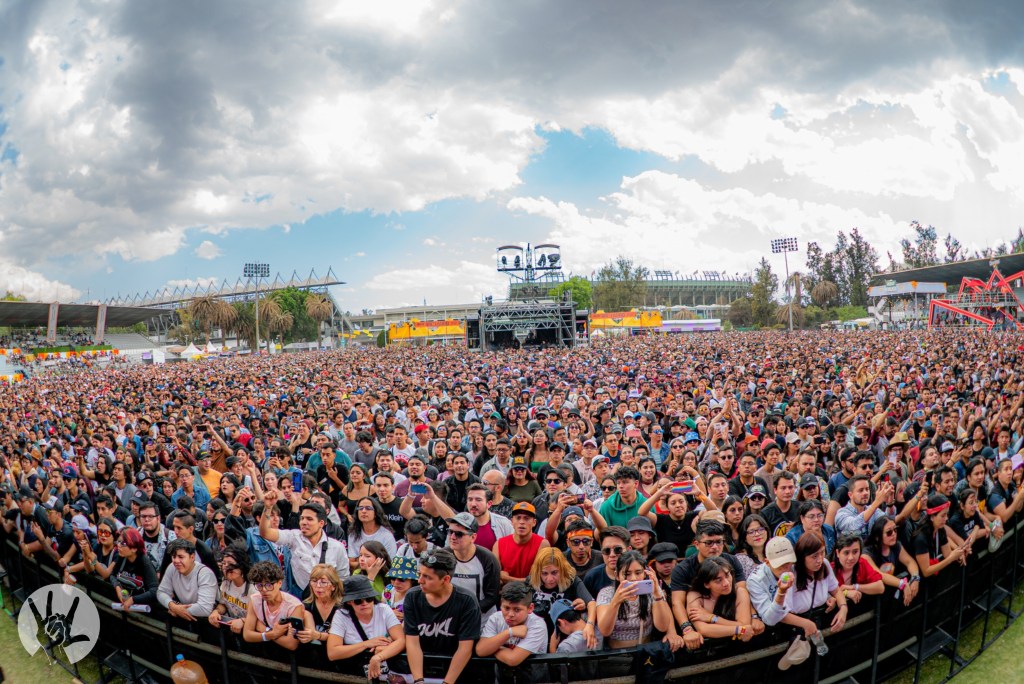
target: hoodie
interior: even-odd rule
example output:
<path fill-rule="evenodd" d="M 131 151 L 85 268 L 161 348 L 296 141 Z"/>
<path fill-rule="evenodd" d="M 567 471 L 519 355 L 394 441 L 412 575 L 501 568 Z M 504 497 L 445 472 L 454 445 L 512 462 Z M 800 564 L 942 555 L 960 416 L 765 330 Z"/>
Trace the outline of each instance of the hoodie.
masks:
<path fill-rule="evenodd" d="M 158 600 L 163 607 L 167 608 L 172 600 L 182 604 L 190 605 L 188 612 L 195 617 L 207 617 L 213 609 L 216 603 L 218 586 L 214 572 L 197 560 L 192 569 L 187 575 L 183 575 L 172 566 L 168 569 L 160 583 L 157 596 Z"/>
<path fill-rule="evenodd" d="M 626 527 L 628 521 L 632 518 L 638 516 L 638 510 L 646 499 L 638 490 L 634 503 L 628 506 L 622 502 L 620 494 L 616 491 L 601 506 L 600 513 L 609 526 L 615 525 L 616 526 Z"/>

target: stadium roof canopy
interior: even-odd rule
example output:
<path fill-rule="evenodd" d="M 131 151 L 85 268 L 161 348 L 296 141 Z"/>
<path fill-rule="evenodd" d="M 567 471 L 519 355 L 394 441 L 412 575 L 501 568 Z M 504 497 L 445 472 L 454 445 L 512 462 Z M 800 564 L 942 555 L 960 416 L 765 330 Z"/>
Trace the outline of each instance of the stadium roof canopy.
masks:
<path fill-rule="evenodd" d="M 5 301 L 0 303 L 0 326 L 21 327 L 45 327 L 48 323 L 50 304 L 34 302 L 13 302 Z M 106 327 L 128 327 L 162 314 L 167 314 L 167 310 L 151 307 L 107 306 Z M 96 327 L 99 306 L 92 304 L 59 304 L 57 327 Z"/>
<path fill-rule="evenodd" d="M 887 281 L 902 283 L 914 281 L 923 282 L 942 282 L 950 286 L 958 286 L 964 277 L 972 277 L 987 281 L 992 273 L 991 258 L 982 258 L 913 269 L 891 273 L 880 273 L 872 275 L 869 282 L 870 285 L 883 285 Z M 996 257 L 999 270 L 1006 277 L 1024 270 L 1024 252 Z"/>

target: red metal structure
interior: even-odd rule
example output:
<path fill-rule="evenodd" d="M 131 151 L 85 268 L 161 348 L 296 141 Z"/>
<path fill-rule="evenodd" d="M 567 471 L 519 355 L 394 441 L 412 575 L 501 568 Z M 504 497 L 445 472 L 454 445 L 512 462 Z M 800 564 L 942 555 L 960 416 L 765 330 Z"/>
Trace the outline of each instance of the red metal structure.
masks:
<path fill-rule="evenodd" d="M 929 317 L 929 329 L 943 324 L 950 314 L 964 317 L 975 324 L 991 330 L 998 324 L 1012 323 L 1017 330 L 1024 330 L 1024 307 L 1011 286 L 1011 282 L 1024 280 L 1024 270 L 1004 278 L 997 267 L 993 267 L 992 273 L 987 281 L 972 277 L 964 277 L 956 297 L 944 299 L 933 299 L 930 304 Z M 944 311 L 948 313 L 944 316 L 940 313 Z"/>

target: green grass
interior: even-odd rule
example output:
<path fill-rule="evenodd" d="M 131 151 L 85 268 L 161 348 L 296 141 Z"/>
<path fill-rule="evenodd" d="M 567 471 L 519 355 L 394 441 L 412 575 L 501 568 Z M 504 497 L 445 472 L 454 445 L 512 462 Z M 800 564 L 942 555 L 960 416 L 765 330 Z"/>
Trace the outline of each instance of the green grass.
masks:
<path fill-rule="evenodd" d="M 978 657 L 951 680 L 955 684 L 997 684 L 1020 681 L 1019 655 L 1024 647 L 1024 618 L 1016 620 L 997 640 L 993 640 L 1004 626 L 1006 618 L 1004 614 L 993 610 L 990 617 L 986 638 L 990 644 L 988 649 L 979 655 L 984 624 L 982 619 L 963 630 L 957 652 L 960 657 L 966 660 L 976 656 Z M 941 681 L 949 674 L 950 660 L 946 655 L 937 654 L 922 664 L 920 684 L 933 684 Z M 1024 582 L 1018 585 L 1012 605 L 1015 611 L 1024 610 Z M 899 684 L 912 684 L 914 672 L 912 666 L 889 681 Z"/>
<path fill-rule="evenodd" d="M 63 684 L 73 682 L 74 678 L 57 664 L 50 664 L 45 654 L 40 650 L 33 656 L 29 656 L 20 642 L 16 623 L 5 613 L 0 612 L 0 665 L 3 669 L 6 680 L 12 684 L 20 684 L 32 682 L 52 684 Z M 84 682 L 95 682 L 99 680 L 98 662 L 92 655 L 77 663 Z"/>

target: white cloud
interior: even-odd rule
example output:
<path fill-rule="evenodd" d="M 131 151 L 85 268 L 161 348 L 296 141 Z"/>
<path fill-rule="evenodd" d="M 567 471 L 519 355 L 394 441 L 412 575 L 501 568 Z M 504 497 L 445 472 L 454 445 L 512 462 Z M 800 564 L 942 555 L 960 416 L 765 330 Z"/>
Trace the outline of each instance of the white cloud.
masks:
<path fill-rule="evenodd" d="M 365 257 L 367 253 L 360 251 L 355 253 L 352 255 L 359 258 Z"/>
<path fill-rule="evenodd" d="M 773 194 L 756 195 L 744 189 L 713 190 L 695 181 L 659 171 L 650 171 L 623 180 L 621 190 L 605 198 L 607 207 L 603 213 L 583 214 L 575 204 L 530 197 L 511 199 L 508 209 L 549 219 L 553 227 L 545 240 L 561 245 L 563 264 L 577 274 L 587 275 L 620 254 L 652 269 L 681 270 L 720 270 L 747 273 L 768 250 L 769 241 L 781 231 L 799 238 L 802 248 L 812 239 L 831 247 L 837 227 L 846 231 L 856 226 L 881 253 L 894 246 L 899 234 L 906 230 L 906 224 L 884 214 L 871 214 L 830 204 L 802 201 Z M 799 257 L 790 264 L 791 269 L 802 268 L 803 258 Z"/>
<path fill-rule="evenodd" d="M 5 258 L 0 260 L 0 294 L 7 292 L 24 297 L 30 302 L 51 302 L 56 301 L 65 303 L 75 301 L 81 296 L 82 292 L 66 284 L 50 279 L 39 273 L 31 271 L 13 263 Z"/>
<path fill-rule="evenodd" d="M 439 238 L 431 236 L 433 237 L 428 237 L 423 240 L 422 243 L 424 246 L 433 247 L 437 247 L 444 246 L 445 242 L 444 244 Z"/>
<path fill-rule="evenodd" d="M 395 269 L 375 275 L 363 285 L 363 299 L 368 299 L 367 291 L 379 293 L 379 298 L 369 308 L 422 305 L 424 300 L 431 304 L 460 304 L 482 301 L 482 297 L 490 295 L 503 300 L 508 290 L 507 278 L 496 272 L 493 264 L 484 264 L 464 260 L 451 264 L 432 264 L 415 268 Z"/>
<path fill-rule="evenodd" d="M 173 279 L 166 282 L 164 286 L 158 289 L 186 289 L 191 290 L 196 288 L 205 289 L 211 286 L 216 286 L 221 283 L 221 280 L 215 276 L 202 277 L 187 279 Z"/>
<path fill-rule="evenodd" d="M 195 250 L 195 255 L 204 260 L 212 260 L 222 255 L 222 251 L 219 246 L 209 240 L 205 240 Z"/>

